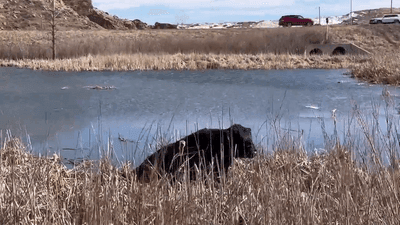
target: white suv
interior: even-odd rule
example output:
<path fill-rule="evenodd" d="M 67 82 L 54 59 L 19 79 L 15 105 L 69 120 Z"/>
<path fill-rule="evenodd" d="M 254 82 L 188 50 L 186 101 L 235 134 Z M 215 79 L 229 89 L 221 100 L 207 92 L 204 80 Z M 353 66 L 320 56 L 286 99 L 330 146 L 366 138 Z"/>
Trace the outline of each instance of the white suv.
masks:
<path fill-rule="evenodd" d="M 400 23 L 400 15 L 396 14 L 387 14 L 389 15 L 384 15 L 382 19 L 382 23 L 398 23 L 396 24 Z"/>
<path fill-rule="evenodd" d="M 385 15 L 381 18 L 374 18 L 370 20 L 370 24 L 382 23 L 386 23 L 386 24 L 390 23 L 394 23 L 399 24 L 400 22 L 400 15 L 398 14 L 388 14 L 386 15 Z"/>

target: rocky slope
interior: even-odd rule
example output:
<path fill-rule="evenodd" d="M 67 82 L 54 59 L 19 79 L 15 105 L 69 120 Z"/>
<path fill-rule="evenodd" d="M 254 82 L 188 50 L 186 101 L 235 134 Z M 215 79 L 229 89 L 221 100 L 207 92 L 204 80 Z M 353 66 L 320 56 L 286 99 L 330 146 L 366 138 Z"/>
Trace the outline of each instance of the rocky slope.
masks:
<path fill-rule="evenodd" d="M 112 16 L 107 13 L 93 7 L 91 0 L 56 0 L 56 19 L 57 29 L 61 30 L 82 29 L 113 29 L 118 30 L 139 29 L 143 29 L 147 28 L 147 25 L 139 20 L 132 20 L 121 19 L 115 16 Z M 50 29 L 51 23 L 53 4 L 52 0 L 0 0 L 0 30 L 37 30 Z"/>

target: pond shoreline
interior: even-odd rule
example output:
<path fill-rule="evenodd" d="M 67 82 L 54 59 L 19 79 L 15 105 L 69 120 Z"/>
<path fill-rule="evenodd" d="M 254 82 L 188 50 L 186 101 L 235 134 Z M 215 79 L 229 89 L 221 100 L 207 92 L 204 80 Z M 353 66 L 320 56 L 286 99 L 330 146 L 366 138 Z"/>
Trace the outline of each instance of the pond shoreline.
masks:
<path fill-rule="evenodd" d="M 337 26 L 330 29 L 329 39 L 326 39 L 326 30 L 322 27 L 314 27 L 294 29 L 277 28 L 269 29 L 200 30 L 154 30 L 129 32 L 125 31 L 98 31 L 76 30 L 61 31 L 57 32 L 56 60 L 46 60 L 52 58 L 51 44 L 48 31 L 0 31 L 0 67 L 14 67 L 58 71 L 124 71 L 147 70 L 197 70 L 220 69 L 253 70 L 308 69 L 349 69 L 355 78 L 372 83 L 400 85 L 400 62 L 398 64 L 400 43 L 396 42 L 399 32 L 396 26 L 378 26 L 360 25 L 358 26 Z M 304 55 L 307 46 L 314 43 L 324 44 L 333 43 L 352 43 L 372 53 L 368 56 L 358 55 Z"/>
<path fill-rule="evenodd" d="M 381 84 L 400 85 L 400 66 L 393 58 L 398 58 L 398 54 L 369 56 L 341 55 L 332 56 L 326 55 L 319 55 L 269 54 L 205 54 L 197 53 L 183 54 L 179 53 L 175 54 L 167 54 L 137 53 L 135 54 L 91 55 L 75 58 L 50 60 L 38 59 L 6 60 L 0 60 L 0 67 L 8 67 L 27 68 L 35 70 L 60 71 L 126 71 L 167 70 L 199 70 L 222 69 L 247 70 L 269 70 L 292 69 L 349 69 L 350 74 L 356 78 L 370 83 Z"/>

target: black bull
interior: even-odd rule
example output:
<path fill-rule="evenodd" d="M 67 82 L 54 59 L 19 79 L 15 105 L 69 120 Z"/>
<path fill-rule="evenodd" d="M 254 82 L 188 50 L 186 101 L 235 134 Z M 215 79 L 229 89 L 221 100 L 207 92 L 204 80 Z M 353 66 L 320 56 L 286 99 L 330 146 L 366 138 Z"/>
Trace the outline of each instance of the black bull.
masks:
<path fill-rule="evenodd" d="M 253 143 L 250 128 L 246 128 L 238 124 L 236 124 L 227 129 L 203 129 L 189 135 L 176 142 L 163 147 L 153 154 L 148 157 L 135 171 L 139 180 L 149 180 L 151 174 L 163 175 L 164 174 L 170 174 L 174 176 L 179 169 L 184 165 L 188 165 L 191 170 L 191 179 L 195 179 L 192 173 L 195 165 L 200 169 L 212 170 L 217 173 L 223 169 L 226 173 L 234 158 L 253 158 L 256 153 L 256 149 Z"/>
<path fill-rule="evenodd" d="M 154 29 L 177 29 L 177 25 L 170 24 L 166 23 L 160 23 L 156 22 L 153 28 Z"/>

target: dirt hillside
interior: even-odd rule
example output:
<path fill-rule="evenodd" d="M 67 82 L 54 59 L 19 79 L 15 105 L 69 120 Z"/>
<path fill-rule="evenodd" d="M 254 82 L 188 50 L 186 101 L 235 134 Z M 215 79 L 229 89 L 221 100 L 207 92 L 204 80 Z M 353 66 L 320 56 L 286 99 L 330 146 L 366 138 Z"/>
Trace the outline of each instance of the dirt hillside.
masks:
<path fill-rule="evenodd" d="M 55 1 L 57 15 L 56 20 L 57 28 L 60 30 L 87 29 L 114 29 L 119 30 L 138 29 L 145 29 L 148 25 L 138 20 L 132 20 L 121 19 L 115 16 L 112 16 L 107 13 L 93 7 L 91 0 L 57 0 Z M 51 25 L 50 24 L 53 6 L 53 0 L 0 0 L 0 30 L 38 30 L 49 29 Z"/>
<path fill-rule="evenodd" d="M 370 19 L 375 18 L 383 17 L 383 15 L 391 13 L 391 9 L 389 8 L 380 8 L 378 9 L 370 9 L 364 10 L 354 11 L 353 24 L 357 24 L 362 25 L 369 24 Z M 392 8 L 392 12 L 394 14 L 400 14 L 400 8 Z M 350 24 L 350 19 L 346 20 L 344 20 L 342 24 Z M 350 15 L 348 14 L 344 15 L 348 17 Z"/>

